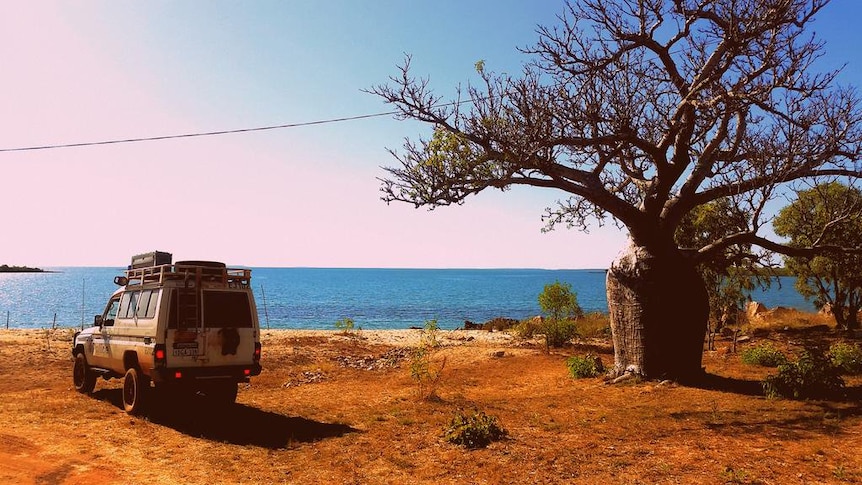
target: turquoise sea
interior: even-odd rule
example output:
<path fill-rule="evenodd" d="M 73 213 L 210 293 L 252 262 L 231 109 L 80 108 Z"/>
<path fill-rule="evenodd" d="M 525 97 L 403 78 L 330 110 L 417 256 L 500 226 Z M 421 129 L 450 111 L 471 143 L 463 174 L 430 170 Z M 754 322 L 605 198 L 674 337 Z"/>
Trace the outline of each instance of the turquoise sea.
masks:
<path fill-rule="evenodd" d="M 436 319 L 442 328 L 450 329 L 462 326 L 465 320 L 483 322 L 495 317 L 524 318 L 540 314 L 537 297 L 545 285 L 557 281 L 570 283 L 584 311 L 607 311 L 604 270 L 474 269 L 338 269 L 316 268 L 252 268 L 252 280 L 262 327 L 310 329 L 333 329 L 337 320 L 348 317 L 363 329 L 392 329 L 422 326 L 426 320 Z M 0 328 L 4 328 L 8 317 L 9 328 L 46 328 L 52 325 L 56 313 L 56 325 L 64 327 L 78 327 L 83 323 L 89 325 L 115 289 L 112 277 L 123 274 L 123 268 L 62 267 L 49 269 L 50 273 L 0 273 Z M 793 289 L 793 278 L 782 278 L 767 291 L 757 291 L 753 298 L 769 307 L 782 306 L 812 311 L 813 307 Z"/>

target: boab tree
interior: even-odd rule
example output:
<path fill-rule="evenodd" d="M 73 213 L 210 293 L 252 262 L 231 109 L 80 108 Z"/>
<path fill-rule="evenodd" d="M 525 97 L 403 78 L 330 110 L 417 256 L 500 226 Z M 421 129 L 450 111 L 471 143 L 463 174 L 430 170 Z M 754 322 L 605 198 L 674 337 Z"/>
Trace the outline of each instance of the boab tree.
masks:
<path fill-rule="evenodd" d="M 402 118 L 419 120 L 434 126 L 431 137 L 406 142 L 401 151 L 391 151 L 400 165 L 388 168 L 382 183 L 384 199 L 431 207 L 462 203 L 466 197 L 488 188 L 504 189 L 517 185 L 559 189 L 571 195 L 546 211 L 548 228 L 561 223 L 580 228 L 610 220 L 628 229 L 629 241 L 607 273 L 607 292 L 615 352 L 614 372 L 690 379 L 700 373 L 708 307 L 707 292 L 695 268 L 702 261 L 725 257 L 731 247 L 784 252 L 812 250 L 786 247 L 765 237 L 761 229 L 768 216 L 765 205 L 786 185 L 826 177 L 860 178 L 860 106 L 855 90 L 836 86 L 836 73 L 814 74 L 811 67 L 823 51 L 823 44 L 804 30 L 829 0 L 582 0 L 568 5 L 557 26 L 539 27 L 537 44 L 522 50 L 532 58 L 517 76 L 488 72 L 481 61 L 475 65 L 482 81 L 457 92 L 455 100 L 444 99 L 430 89 L 428 79 L 413 77 L 409 57 L 389 83 L 369 90 L 395 106 Z M 744 225 L 696 247 L 681 246 L 675 238 L 676 229 L 693 209 L 727 197 L 744 215 Z"/>

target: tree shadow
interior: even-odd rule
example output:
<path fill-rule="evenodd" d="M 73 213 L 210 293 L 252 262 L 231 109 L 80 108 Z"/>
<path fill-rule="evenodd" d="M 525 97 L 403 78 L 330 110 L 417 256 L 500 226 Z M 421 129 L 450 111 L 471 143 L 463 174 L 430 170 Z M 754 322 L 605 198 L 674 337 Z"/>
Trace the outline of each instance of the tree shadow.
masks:
<path fill-rule="evenodd" d="M 680 382 L 684 386 L 700 389 L 732 393 L 751 396 L 764 396 L 763 383 L 759 380 L 750 380 L 734 378 L 707 373 L 703 373 L 698 377 Z M 862 398 L 862 386 L 854 386 L 845 388 L 842 396 L 834 396 L 827 401 L 842 403 L 859 403 Z"/>
<path fill-rule="evenodd" d="M 679 420 L 696 420 L 716 432 L 731 435 L 747 434 L 775 436 L 779 439 L 790 440 L 801 440 L 813 434 L 843 435 L 855 426 L 856 419 L 862 415 L 862 385 L 845 388 L 843 395 L 826 400 L 803 400 L 804 406 L 794 407 L 789 411 L 775 413 L 747 412 L 736 409 L 722 409 L 721 401 L 717 399 L 714 409 L 696 409 L 671 412 L 670 417 Z M 681 384 L 691 388 L 731 393 L 740 395 L 766 398 L 760 381 L 740 379 L 704 373 L 701 378 Z M 774 409 L 780 409 L 782 401 L 790 401 L 784 398 L 775 399 Z"/>
<path fill-rule="evenodd" d="M 757 413 L 740 415 L 739 411 L 719 409 L 670 412 L 670 417 L 682 421 L 694 420 L 701 423 L 715 432 L 734 436 L 744 434 L 775 437 L 782 440 L 801 440 L 814 435 L 842 436 L 855 427 L 851 419 L 862 416 L 862 408 L 858 405 L 847 406 L 825 401 L 811 402 L 813 407 L 784 414 L 769 416 Z"/>
<path fill-rule="evenodd" d="M 314 442 L 329 438 L 340 437 L 359 430 L 345 424 L 335 423 L 324 423 L 300 417 L 293 417 L 259 409 L 242 404 L 216 405 L 199 396 L 186 398 L 181 401 L 155 400 L 149 405 L 143 417 L 153 423 L 168 427 L 190 436 L 239 445 L 251 445 L 271 449 L 280 449 L 289 448 L 297 444 Z M 94 392 L 93 397 L 122 408 L 122 391 L 118 389 L 107 389 Z"/>
<path fill-rule="evenodd" d="M 704 373 L 695 378 L 681 382 L 682 385 L 698 389 L 725 392 L 742 395 L 751 396 L 763 396 L 764 393 L 761 381 L 741 379 L 717 375 L 717 374 Z"/>
<path fill-rule="evenodd" d="M 758 380 L 749 380 L 723 376 L 715 374 L 705 373 L 698 377 L 680 382 L 680 384 L 688 387 L 705 390 L 717 391 L 749 396 L 765 396 L 762 382 Z M 846 387 L 842 396 L 835 396 L 825 402 L 858 404 L 862 399 L 862 386 Z"/>

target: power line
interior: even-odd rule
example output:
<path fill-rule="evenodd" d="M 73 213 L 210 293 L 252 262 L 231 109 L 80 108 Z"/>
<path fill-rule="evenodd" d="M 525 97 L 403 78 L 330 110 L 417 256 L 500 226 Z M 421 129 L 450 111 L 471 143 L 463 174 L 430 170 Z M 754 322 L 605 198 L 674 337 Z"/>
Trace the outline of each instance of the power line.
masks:
<path fill-rule="evenodd" d="M 18 152 L 80 147 L 140 142 L 199 137 L 263 131 L 326 124 L 394 115 L 399 113 L 396 111 L 385 112 L 305 122 L 238 129 L 157 136 L 149 137 L 143 137 L 85 142 L 8 148 L 0 148 L 0 152 Z"/>
<path fill-rule="evenodd" d="M 401 110 L 384 112 L 305 122 L 228 130 L 156 136 L 150 137 L 143 137 L 62 144 L 45 145 L 24 147 L 0 148 L 0 152 L 19 152 L 80 147 L 130 143 L 210 136 L 242 133 L 327 124 L 403 114 Z M 436 104 L 431 107 L 436 108 L 455 106 L 476 101 L 475 99 L 469 99 Z"/>

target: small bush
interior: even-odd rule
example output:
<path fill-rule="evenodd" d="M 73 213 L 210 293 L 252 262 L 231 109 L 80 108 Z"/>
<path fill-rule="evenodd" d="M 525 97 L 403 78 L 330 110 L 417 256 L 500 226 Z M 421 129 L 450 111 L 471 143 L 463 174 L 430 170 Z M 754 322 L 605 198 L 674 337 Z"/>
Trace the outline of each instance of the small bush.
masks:
<path fill-rule="evenodd" d="M 528 339 L 532 338 L 537 334 L 542 334 L 543 322 L 541 317 L 535 317 L 527 319 L 521 321 L 512 327 L 513 332 L 520 338 Z"/>
<path fill-rule="evenodd" d="M 355 327 L 355 323 L 353 319 L 348 317 L 342 319 L 335 322 L 335 327 L 343 332 L 348 333 L 352 331 Z"/>
<path fill-rule="evenodd" d="M 471 415 L 467 415 L 463 411 L 459 411 L 453 418 L 449 426 L 444 433 L 444 439 L 449 442 L 454 444 L 461 445 L 469 449 L 476 449 L 488 446 L 491 442 L 503 439 L 508 433 L 503 427 L 499 425 L 496 418 L 488 415 L 481 411 L 476 411 Z"/>
<path fill-rule="evenodd" d="M 596 377 L 604 373 L 604 367 L 600 358 L 591 354 L 587 354 L 585 357 L 575 356 L 571 357 L 565 362 L 571 374 L 575 378 L 585 378 Z"/>
<path fill-rule="evenodd" d="M 842 373 L 849 374 L 858 374 L 862 373 L 862 349 L 858 344 L 836 343 L 831 346 L 829 350 L 829 356 L 832 363 L 835 367 L 839 368 Z"/>
<path fill-rule="evenodd" d="M 840 375 L 839 369 L 833 365 L 829 358 L 819 350 L 813 349 L 806 349 L 800 356 L 798 361 L 785 363 L 778 366 L 778 374 L 768 376 L 762 383 L 766 395 L 771 398 L 780 397 L 795 399 L 826 399 L 839 396 L 843 393 L 844 382 Z"/>
<path fill-rule="evenodd" d="M 440 328 L 436 318 L 425 322 L 420 339 L 420 346 L 428 347 L 432 349 L 440 346 L 439 336 Z"/>
<path fill-rule="evenodd" d="M 542 320 L 543 327 L 541 333 L 545 333 L 546 341 L 546 348 L 560 347 L 576 336 L 576 320 L 584 314 L 577 301 L 577 294 L 571 291 L 571 284 L 557 282 L 546 285 L 538 297 L 540 308 L 547 317 Z"/>
<path fill-rule="evenodd" d="M 785 355 L 769 343 L 765 343 L 760 345 L 743 350 L 740 356 L 743 363 L 750 365 L 757 365 L 767 367 L 776 367 L 787 362 Z"/>
<path fill-rule="evenodd" d="M 417 391 L 419 399 L 432 399 L 435 395 L 435 388 L 442 376 L 442 372 L 446 364 L 446 357 L 435 364 L 432 360 L 432 354 L 441 345 L 438 338 L 439 326 L 436 320 L 427 320 L 421 334 L 419 344 L 410 355 L 410 375 L 417 385 Z"/>
<path fill-rule="evenodd" d="M 577 320 L 568 318 L 563 320 L 545 319 L 543 331 L 546 337 L 546 346 L 555 348 L 563 346 L 573 338 L 578 335 L 577 328 Z"/>

